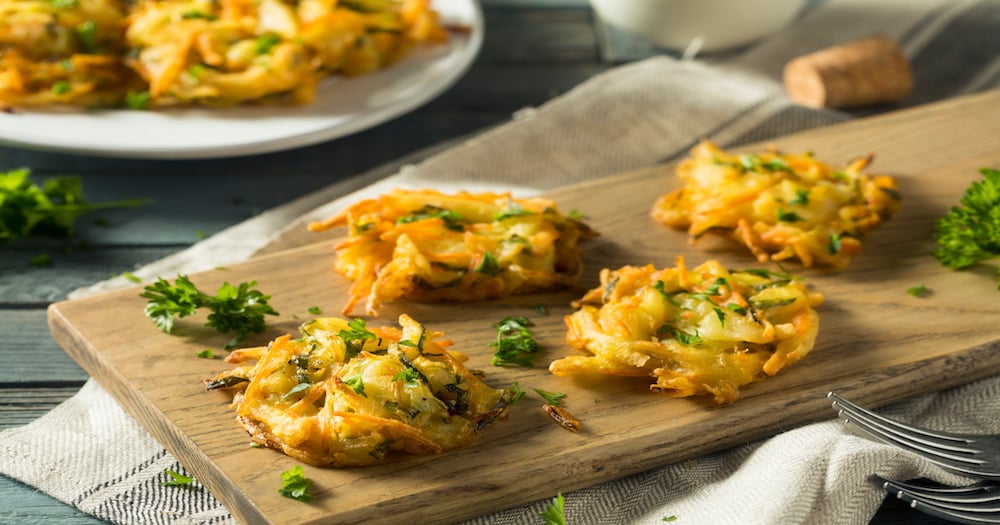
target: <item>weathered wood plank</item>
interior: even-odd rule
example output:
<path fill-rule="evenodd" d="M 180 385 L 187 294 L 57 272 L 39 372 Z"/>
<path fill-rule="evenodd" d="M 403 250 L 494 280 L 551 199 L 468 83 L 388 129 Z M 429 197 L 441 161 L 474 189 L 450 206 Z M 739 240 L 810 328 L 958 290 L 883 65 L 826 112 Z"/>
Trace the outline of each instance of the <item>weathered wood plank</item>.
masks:
<path fill-rule="evenodd" d="M 43 415 L 70 397 L 76 394 L 83 383 L 82 380 L 78 385 L 59 387 L 14 387 L 6 386 L 0 389 L 0 430 L 24 425 Z"/>
<path fill-rule="evenodd" d="M 178 247 L 144 247 L 140 248 L 119 247 L 107 248 L 75 249 L 69 253 L 56 250 L 5 248 L 0 263 L 0 307 L 26 303 L 40 305 L 66 298 L 68 293 L 78 288 L 92 284 L 158 259 L 177 251 Z M 49 266 L 32 266 L 28 261 L 41 253 L 47 253 L 52 260 Z"/>
<path fill-rule="evenodd" d="M 105 522 L 71 507 L 31 487 L 5 476 L 0 475 L 0 506 L 0 523 L 11 524 L 58 525 L 99 525 Z"/>
<path fill-rule="evenodd" d="M 597 39 L 593 29 L 593 18 L 590 8 L 582 9 L 549 9 L 533 10 L 511 9 L 492 9 L 484 11 L 486 35 L 480 57 L 482 62 L 529 64 L 560 62 L 575 62 L 594 63 L 598 61 Z"/>
<path fill-rule="evenodd" d="M 50 335 L 47 326 L 45 308 L 30 309 L 0 309 L 0 334 L 4 334 L 4 342 L 0 350 L 0 384 L 7 388 L 18 385 L 28 388 L 39 383 L 51 384 L 58 383 L 81 383 L 89 377 L 55 342 Z M 0 389 L 0 400 L 6 400 L 8 396 Z M 0 406 L 0 420 L 5 410 Z"/>

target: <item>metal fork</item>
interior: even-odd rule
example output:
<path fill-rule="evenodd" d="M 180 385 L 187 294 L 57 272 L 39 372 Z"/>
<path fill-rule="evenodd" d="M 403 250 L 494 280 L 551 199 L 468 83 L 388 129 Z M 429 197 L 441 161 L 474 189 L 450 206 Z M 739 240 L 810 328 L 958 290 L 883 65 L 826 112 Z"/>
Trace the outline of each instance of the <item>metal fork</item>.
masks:
<path fill-rule="evenodd" d="M 913 508 L 927 514 L 959 523 L 979 525 L 986 524 L 1000 524 L 1000 485 L 992 482 L 984 482 L 966 487 L 935 487 L 896 481 L 874 476 L 875 480 L 880 483 L 886 492 L 895 493 L 899 499 L 907 502 Z"/>
<path fill-rule="evenodd" d="M 990 435 L 960 434 L 922 429 L 894 421 L 871 412 L 848 401 L 834 392 L 829 392 L 827 397 L 833 400 L 833 406 L 844 420 L 876 438 L 917 454 L 942 467 L 957 473 L 986 480 L 1000 480 L 1000 436 Z"/>

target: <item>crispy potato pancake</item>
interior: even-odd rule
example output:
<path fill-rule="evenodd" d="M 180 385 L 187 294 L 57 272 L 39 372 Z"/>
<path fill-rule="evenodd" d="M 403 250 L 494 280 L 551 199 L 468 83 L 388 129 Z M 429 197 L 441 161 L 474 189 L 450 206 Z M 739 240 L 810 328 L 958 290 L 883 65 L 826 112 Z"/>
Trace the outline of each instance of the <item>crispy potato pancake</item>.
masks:
<path fill-rule="evenodd" d="M 572 286 L 582 270 L 578 241 L 597 234 L 581 221 L 560 214 L 553 201 L 541 198 L 515 199 L 508 193 L 461 193 L 448 195 L 432 190 L 413 191 L 398 189 L 374 199 L 364 200 L 323 221 L 310 224 L 308 228 L 314 232 L 347 225 L 349 238 L 338 246 L 334 269 L 353 281 L 349 298 L 341 313 L 348 315 L 363 298 L 367 315 L 377 315 L 380 305 L 401 298 L 419 302 L 467 302 Z"/>
<path fill-rule="evenodd" d="M 429 0 L 137 0 L 0 0 L 0 102 L 13 106 L 65 105 L 151 107 L 189 105 L 224 106 L 245 103 L 285 102 L 304 103 L 313 99 L 317 80 L 332 74 L 354 76 L 384 68 L 404 58 L 418 44 L 447 42 L 447 34 Z"/>
<path fill-rule="evenodd" d="M 838 170 L 816 159 L 809 153 L 791 155 L 770 151 L 757 154 L 737 155 L 727 154 L 711 142 L 703 141 L 692 150 L 691 157 L 681 162 L 675 170 L 685 186 L 659 198 L 652 208 L 651 216 L 663 224 L 688 231 L 692 242 L 707 233 L 727 234 L 747 247 L 760 262 L 779 261 L 796 258 L 806 267 L 816 266 L 846 267 L 852 256 L 859 254 L 864 235 L 892 216 L 899 209 L 900 199 L 895 180 L 887 175 L 867 175 L 861 172 L 871 161 L 871 156 L 860 158 Z"/>
<path fill-rule="evenodd" d="M 553 361 L 548 369 L 557 376 L 589 374 L 646 377 L 656 379 L 650 388 L 677 397 L 710 395 L 718 405 L 737 401 L 740 386 L 774 375 L 811 352 L 818 330 L 819 320 L 814 308 L 824 300 L 821 294 L 808 290 L 802 281 L 790 275 L 755 269 L 730 271 L 717 261 L 710 260 L 691 270 L 686 269 L 684 257 L 678 257 L 675 268 L 657 269 L 652 266 L 626 266 L 616 270 L 602 269 L 600 286 L 589 291 L 573 306 L 579 309 L 566 317 L 568 345 L 588 355 L 572 355 Z"/>
<path fill-rule="evenodd" d="M 256 443 L 273 448 L 310 465 L 343 467 L 368 465 L 383 462 L 394 452 L 417 454 L 435 453 L 469 444 L 494 420 L 505 417 L 516 396 L 512 390 L 491 388 L 474 372 L 463 367 L 464 355 L 446 348 L 450 343 L 404 314 L 399 319 L 402 330 L 393 327 L 368 329 L 360 319 L 351 322 L 336 318 L 320 318 L 302 325 L 302 338 L 280 337 L 265 347 L 236 350 L 225 361 L 239 366 L 208 379 L 208 389 L 229 388 L 237 391 L 233 404 L 238 418 Z"/>

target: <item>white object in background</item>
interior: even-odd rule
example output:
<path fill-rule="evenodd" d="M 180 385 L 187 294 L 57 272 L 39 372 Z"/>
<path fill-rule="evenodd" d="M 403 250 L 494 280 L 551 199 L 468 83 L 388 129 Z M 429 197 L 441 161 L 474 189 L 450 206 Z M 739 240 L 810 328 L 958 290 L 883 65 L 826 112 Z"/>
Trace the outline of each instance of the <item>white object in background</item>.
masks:
<path fill-rule="evenodd" d="M 312 103 L 296 106 L 275 105 L 243 106 L 228 108 L 176 108 L 148 111 L 27 108 L 8 113 L 0 111 L 0 144 L 34 149 L 114 157 L 168 159 L 214 158 L 271 152 L 309 145 L 349 135 L 375 126 L 422 106 L 454 84 L 471 66 L 482 44 L 484 32 L 483 14 L 477 0 L 433 0 L 432 7 L 439 12 L 445 25 L 469 28 L 461 33 L 450 33 L 447 44 L 420 47 L 404 60 L 388 68 L 358 77 L 330 76 L 321 82 Z"/>
<path fill-rule="evenodd" d="M 792 21 L 801 11 L 807 0 L 590 0 L 593 7 L 602 20 L 616 28 L 645 37 L 662 47 L 684 51 L 696 38 L 701 40 L 700 52 L 710 52 L 739 47 L 780 29 Z"/>

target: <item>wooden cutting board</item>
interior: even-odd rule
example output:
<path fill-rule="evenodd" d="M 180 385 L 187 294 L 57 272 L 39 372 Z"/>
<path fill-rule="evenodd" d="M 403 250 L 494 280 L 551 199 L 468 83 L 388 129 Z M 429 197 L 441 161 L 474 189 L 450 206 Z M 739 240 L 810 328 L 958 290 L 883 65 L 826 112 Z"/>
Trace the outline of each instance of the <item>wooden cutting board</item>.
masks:
<path fill-rule="evenodd" d="M 628 379 L 584 380 L 557 378 L 547 372 L 547 363 L 568 353 L 562 316 L 570 312 L 568 303 L 597 282 L 599 268 L 636 264 L 672 265 L 676 255 L 685 254 L 690 267 L 713 257 L 734 268 L 761 267 L 745 251 L 724 240 L 705 239 L 691 247 L 685 234 L 656 225 L 647 216 L 655 197 L 677 186 L 671 167 L 661 166 L 552 191 L 562 210 L 579 209 L 603 236 L 584 245 L 585 275 L 578 289 L 474 305 L 393 304 L 368 324 L 391 324 L 404 311 L 434 330 L 444 331 L 496 387 L 519 381 L 522 388 L 566 392 L 564 405 L 584 424 L 580 433 L 561 430 L 540 411 L 542 401 L 531 393 L 513 408 L 509 419 L 490 426 L 475 445 L 435 456 L 403 458 L 382 466 L 336 470 L 304 466 L 319 498 L 308 505 L 279 496 L 280 474 L 298 463 L 276 452 L 249 447 L 249 438 L 233 417 L 227 392 L 205 392 L 203 379 L 227 367 L 221 360 L 196 359 L 192 354 L 206 347 L 220 348 L 227 338 L 203 327 L 204 317 L 179 319 L 173 335 L 161 334 L 144 315 L 138 287 L 50 306 L 49 319 L 54 338 L 244 523 L 446 523 L 480 515 L 777 434 L 808 422 L 835 417 L 824 395 L 832 389 L 873 407 L 1000 373 L 1000 296 L 995 269 L 985 267 L 956 273 L 941 266 L 931 257 L 933 226 L 978 175 L 979 167 L 1000 167 L 1000 92 L 993 92 L 772 140 L 783 151 L 813 150 L 818 158 L 837 164 L 873 151 L 877 158 L 870 170 L 898 176 L 903 202 L 901 213 L 870 235 L 861 253 L 844 272 L 790 267 L 825 295 L 818 341 L 812 354 L 775 377 L 744 388 L 738 403 L 716 408 L 703 399 L 675 399 L 649 392 L 647 381 Z M 245 263 L 192 276 L 199 287 L 213 290 L 224 281 L 257 280 L 281 315 L 253 343 L 263 343 L 313 317 L 307 310 L 316 305 L 329 315 L 340 311 L 349 282 L 330 271 L 333 241 L 340 234 L 302 234 L 296 228 L 274 246 L 305 245 L 258 257 Z M 488 365 L 495 333 L 492 324 L 509 315 L 524 315 L 534 320 L 536 337 L 544 347 L 534 368 L 501 368 Z M 927 297 L 912 297 L 905 290 L 921 283 L 931 290 Z M 538 303 L 547 307 L 548 315 L 536 313 Z"/>

